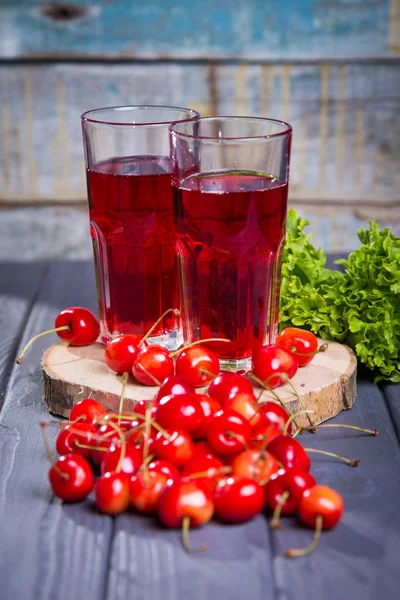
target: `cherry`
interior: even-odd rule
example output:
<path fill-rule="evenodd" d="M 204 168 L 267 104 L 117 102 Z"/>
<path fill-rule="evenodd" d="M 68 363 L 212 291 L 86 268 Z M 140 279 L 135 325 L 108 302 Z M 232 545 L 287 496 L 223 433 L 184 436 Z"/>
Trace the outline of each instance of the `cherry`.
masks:
<path fill-rule="evenodd" d="M 185 430 L 168 428 L 163 432 L 159 432 L 156 437 L 153 447 L 154 451 L 158 457 L 166 460 L 172 463 L 179 468 L 191 460 L 193 456 L 193 442 L 189 434 Z"/>
<path fill-rule="evenodd" d="M 165 379 L 159 389 L 156 398 L 156 402 L 165 396 L 186 394 L 195 392 L 194 387 L 180 377 L 176 375 L 171 375 Z"/>
<path fill-rule="evenodd" d="M 240 392 L 251 394 L 253 394 L 253 388 L 250 381 L 240 374 L 228 372 L 223 372 L 218 375 L 211 383 L 208 389 L 208 394 L 219 401 L 223 405 L 228 398 L 230 398 Z"/>
<path fill-rule="evenodd" d="M 142 454 L 136 447 L 131 444 L 126 444 L 124 448 L 113 444 L 108 451 L 104 455 L 101 465 L 101 472 L 103 475 L 108 472 L 116 471 L 119 464 L 120 466 L 120 471 L 124 473 L 129 477 L 135 474 L 142 464 Z M 122 463 L 121 460 L 121 454 L 123 454 L 122 459 Z"/>
<path fill-rule="evenodd" d="M 131 478 L 129 486 L 131 503 L 139 512 L 146 514 L 156 514 L 160 497 L 166 486 L 168 481 L 168 476 L 159 471 L 153 470 L 140 471 Z"/>
<path fill-rule="evenodd" d="M 57 315 L 54 328 L 41 333 L 31 338 L 22 351 L 20 356 L 16 361 L 17 364 L 21 364 L 26 352 L 32 343 L 37 339 L 50 333 L 56 332 L 59 337 L 63 340 L 68 341 L 70 345 L 77 346 L 82 346 L 94 343 L 98 337 L 100 332 L 100 327 L 97 318 L 89 309 L 81 307 L 71 307 L 64 310 Z"/>
<path fill-rule="evenodd" d="M 287 436 L 281 435 L 276 437 L 268 443 L 267 450 L 281 463 L 284 468 L 289 467 L 295 467 L 303 471 L 310 471 L 310 460 L 302 445 L 294 439 Z"/>
<path fill-rule="evenodd" d="M 202 421 L 199 426 L 195 431 L 192 431 L 192 438 L 195 440 L 202 439 L 206 439 L 208 434 L 209 426 L 214 415 L 222 409 L 220 402 L 212 397 L 206 394 L 197 394 L 197 398 L 203 413 Z"/>
<path fill-rule="evenodd" d="M 128 507 L 130 502 L 129 489 L 129 478 L 124 472 L 108 472 L 97 479 L 95 486 L 96 503 L 99 509 L 106 514 L 115 515 L 124 512 Z"/>
<path fill-rule="evenodd" d="M 183 394 L 176 396 L 164 396 L 158 403 L 155 415 L 156 422 L 163 428 L 170 428 L 175 427 L 179 429 L 184 429 L 189 432 L 197 430 L 202 424 L 204 417 L 204 413 L 195 393 Z"/>
<path fill-rule="evenodd" d="M 120 437 L 118 433 L 115 429 L 111 424 L 105 424 L 98 427 L 97 431 L 96 438 L 94 445 L 97 449 L 92 451 L 92 459 L 94 463 L 98 466 L 100 466 L 106 452 L 111 446 L 119 441 Z"/>
<path fill-rule="evenodd" d="M 138 429 L 131 434 L 127 437 L 127 446 L 133 446 L 139 451 L 142 456 L 144 452 L 147 443 L 147 450 L 148 454 L 154 453 L 154 443 L 158 432 L 152 425 L 147 433 L 145 428 Z"/>
<path fill-rule="evenodd" d="M 258 428 L 262 423 L 268 425 L 272 424 L 276 426 L 282 433 L 284 429 L 286 424 L 290 417 L 289 413 L 281 405 L 271 401 L 266 401 L 265 403 L 261 404 L 258 412 L 259 416 L 258 422 L 251 420 L 252 427 Z M 292 430 L 291 424 L 289 424 L 287 430 L 288 434 L 290 434 Z"/>
<path fill-rule="evenodd" d="M 166 475 L 167 479 L 177 479 L 179 476 L 179 472 L 176 466 L 172 463 L 166 460 L 160 459 L 153 459 L 148 465 L 148 471 L 155 471 L 160 473 Z"/>
<path fill-rule="evenodd" d="M 247 420 L 240 414 L 232 410 L 222 411 L 215 414 L 210 422 L 207 439 L 207 442 L 212 452 L 221 457 L 229 456 L 237 454 L 245 449 L 249 446 L 251 439 L 251 427 Z"/>
<path fill-rule="evenodd" d="M 93 399 L 89 398 L 84 398 L 75 404 L 72 408 L 70 414 L 70 420 L 73 421 L 82 420 L 80 421 L 94 422 L 100 417 L 106 414 L 106 410 L 103 405 L 99 402 Z"/>
<path fill-rule="evenodd" d="M 205 458 L 207 457 L 216 458 L 216 455 L 214 454 L 209 446 L 206 441 L 199 441 L 195 443 L 194 443 L 192 460 L 196 460 L 200 458 Z"/>
<path fill-rule="evenodd" d="M 187 382 L 195 387 L 200 387 L 205 385 L 211 381 L 214 375 L 218 375 L 220 368 L 219 360 L 216 354 L 207 348 L 199 345 L 186 348 L 179 353 L 176 362 L 176 374 L 181 377 Z"/>
<path fill-rule="evenodd" d="M 309 364 L 318 351 L 318 339 L 312 332 L 293 327 L 289 327 L 280 332 L 276 340 L 276 345 L 286 350 L 293 355 L 297 362 L 299 367 Z"/>
<path fill-rule="evenodd" d="M 271 442 L 275 437 L 278 437 L 282 435 L 281 431 L 275 426 L 267 423 L 263 423 L 255 428 L 254 428 L 252 432 L 251 447 L 255 449 L 265 449 L 270 441 Z"/>
<path fill-rule="evenodd" d="M 142 341 L 142 337 L 135 334 L 121 334 L 107 344 L 104 355 L 106 363 L 110 369 L 119 374 L 132 371 L 134 361 L 140 351 L 140 345 Z"/>
<path fill-rule="evenodd" d="M 136 402 L 136 403 L 134 407 L 134 412 L 145 417 L 146 413 L 146 409 L 150 408 L 150 419 L 154 419 L 157 408 L 157 403 L 152 400 L 151 401 L 143 400 Z"/>
<path fill-rule="evenodd" d="M 265 487 L 266 500 L 269 507 L 275 511 L 271 524 L 272 527 L 277 527 L 280 514 L 287 515 L 296 514 L 300 501 L 305 491 L 316 484 L 314 477 L 309 473 L 298 468 L 290 467 L 292 468 L 281 469 L 271 476 Z"/>
<path fill-rule="evenodd" d="M 91 448 L 86 448 L 83 446 L 91 446 L 96 432 L 96 429 L 94 425 L 90 423 L 80 422 L 67 424 L 59 433 L 56 439 L 56 450 L 58 454 L 62 455 L 74 452 L 85 456 L 90 457 L 92 452 Z"/>
<path fill-rule="evenodd" d="M 136 420 L 128 414 L 112 413 L 108 413 L 101 418 L 101 423 L 104 425 L 111 423 L 115 424 L 124 431 L 128 432 L 134 429 L 144 421 L 142 420 Z M 111 431 L 112 426 L 110 426 Z"/>
<path fill-rule="evenodd" d="M 291 379 L 297 371 L 298 367 L 297 361 L 294 356 L 282 348 L 275 345 L 266 345 L 255 351 L 253 358 L 253 371 L 257 378 L 264 382 L 270 388 L 275 388 L 286 383 L 287 379 Z"/>
<path fill-rule="evenodd" d="M 70 502 L 78 501 L 84 499 L 92 490 L 94 483 L 92 471 L 88 462 L 83 456 L 75 453 L 69 453 L 59 458 L 52 466 L 49 471 L 49 480 L 54 493 L 58 497 L 65 501 Z"/>
<path fill-rule="evenodd" d="M 159 385 L 168 377 L 174 374 L 174 363 L 168 350 L 162 346 L 154 344 L 143 348 L 136 357 L 133 364 L 132 371 L 134 377 L 141 384 L 150 386 Z"/>
<path fill-rule="evenodd" d="M 192 460 L 184 466 L 181 473 L 182 477 L 191 479 L 194 475 L 195 480 L 203 483 L 213 492 L 218 482 L 224 475 L 224 463 L 216 457 L 205 457 Z"/>
<path fill-rule="evenodd" d="M 259 416 L 258 407 L 256 403 L 256 399 L 253 393 L 243 392 L 239 392 L 233 396 L 232 396 L 225 401 L 224 405 L 224 409 L 231 409 L 237 412 L 250 422 L 253 427 L 261 420 L 261 417 Z"/>
<path fill-rule="evenodd" d="M 279 464 L 275 458 L 269 453 L 264 450 L 251 449 L 243 452 L 235 456 L 230 463 L 232 468 L 232 474 L 243 477 L 254 479 L 263 485 L 269 480 L 271 476 L 279 470 Z"/>
<path fill-rule="evenodd" d="M 240 523 L 251 519 L 263 510 L 265 502 L 265 497 L 263 488 L 258 482 L 252 479 L 238 476 L 230 476 L 221 480 L 216 487 L 214 494 L 215 514 L 222 521 L 229 523 Z"/>

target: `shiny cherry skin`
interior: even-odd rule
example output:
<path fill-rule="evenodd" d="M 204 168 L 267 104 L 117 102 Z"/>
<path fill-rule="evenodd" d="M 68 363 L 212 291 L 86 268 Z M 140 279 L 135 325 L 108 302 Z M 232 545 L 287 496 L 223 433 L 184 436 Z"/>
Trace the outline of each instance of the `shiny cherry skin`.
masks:
<path fill-rule="evenodd" d="M 91 449 L 80 447 L 80 444 L 87 446 L 93 445 L 93 440 L 96 430 L 95 426 L 92 423 L 80 422 L 67 424 L 59 433 L 56 439 L 56 450 L 59 455 L 62 455 L 70 453 L 77 453 L 90 458 L 92 452 Z"/>
<path fill-rule="evenodd" d="M 276 425 L 279 430 L 283 432 L 286 423 L 290 417 L 289 413 L 281 405 L 271 401 L 267 401 L 259 405 L 259 422 L 252 425 L 256 428 L 263 423 Z M 290 423 L 287 430 L 287 433 L 290 434 L 292 430 L 292 424 Z"/>
<path fill-rule="evenodd" d="M 120 471 L 130 477 L 136 473 L 140 467 L 143 461 L 142 454 L 136 447 L 130 444 L 125 444 L 124 453 L 124 457 L 120 466 Z M 121 455 L 123 451 L 121 445 L 112 445 L 108 451 L 104 453 L 104 457 L 101 463 L 101 474 L 103 474 L 116 471 L 120 461 Z"/>
<path fill-rule="evenodd" d="M 175 396 L 166 396 L 160 399 L 156 408 L 155 417 L 156 422 L 163 428 L 173 428 L 184 429 L 189 432 L 192 432 L 199 428 L 202 423 L 204 416 L 203 410 L 195 393 L 183 394 Z"/>
<path fill-rule="evenodd" d="M 168 438 L 161 432 L 158 433 L 153 446 L 153 450 L 159 458 L 166 460 L 172 463 L 177 467 L 180 468 L 192 459 L 194 450 L 193 447 L 194 445 L 189 433 L 183 430 L 169 428 L 164 431 Z"/>
<path fill-rule="evenodd" d="M 209 457 L 212 458 L 216 458 L 216 455 L 212 451 L 206 441 L 196 441 L 194 444 L 193 451 L 193 455 L 192 460 L 196 460 L 200 458 L 205 458 Z"/>
<path fill-rule="evenodd" d="M 105 361 L 108 367 L 113 371 L 119 374 L 122 374 L 126 372 L 131 373 L 134 361 L 140 351 L 140 345 L 142 340 L 141 336 L 134 334 L 121 334 L 109 342 L 106 347 L 104 354 Z"/>
<path fill-rule="evenodd" d="M 225 401 L 239 393 L 243 393 L 253 394 L 253 388 L 250 381 L 240 374 L 228 372 L 222 372 L 216 377 L 212 381 L 208 389 L 208 394 L 219 401 L 224 406 Z"/>
<path fill-rule="evenodd" d="M 165 379 L 159 389 L 156 397 L 156 401 L 158 401 L 165 396 L 177 395 L 194 393 L 195 391 L 194 387 L 180 377 L 176 375 L 171 375 Z"/>
<path fill-rule="evenodd" d="M 265 449 L 270 441 L 272 441 L 276 437 L 278 437 L 282 435 L 281 431 L 275 426 L 271 424 L 264 423 L 255 428 L 252 430 L 251 447 L 254 449 Z"/>
<path fill-rule="evenodd" d="M 148 409 L 150 409 L 150 419 L 154 419 L 157 408 L 157 402 L 153 400 L 149 401 L 144 400 L 136 402 L 134 408 L 134 413 L 139 414 L 145 417 L 147 408 Z"/>
<path fill-rule="evenodd" d="M 207 486 L 200 482 L 194 480 L 182 479 L 174 481 L 169 481 L 160 497 L 158 507 L 158 517 L 164 525 L 170 528 L 181 528 L 184 517 L 190 517 L 190 528 L 202 526 L 210 520 L 214 511 L 213 497 Z"/>
<path fill-rule="evenodd" d="M 297 362 L 300 368 L 311 362 L 318 350 L 318 339 L 312 332 L 293 327 L 288 327 L 278 334 L 276 341 L 276 345 L 283 348 L 293 355 Z"/>
<path fill-rule="evenodd" d="M 258 408 L 255 397 L 253 393 L 243 392 L 239 392 L 226 400 L 224 404 L 224 409 L 231 409 L 241 414 L 244 418 L 250 422 L 252 427 L 256 426 L 260 422 L 261 418 L 258 412 Z"/>
<path fill-rule="evenodd" d="M 94 343 L 97 339 L 100 333 L 100 328 L 99 323 L 93 312 L 86 308 L 80 307 L 69 307 L 58 314 L 55 320 L 55 328 L 69 326 L 69 330 L 64 330 L 57 332 L 58 336 L 63 340 L 74 346 L 82 346 Z"/>
<path fill-rule="evenodd" d="M 220 368 L 219 360 L 216 354 L 203 346 L 198 345 L 184 349 L 178 356 L 176 362 L 176 374 L 196 388 L 207 385 L 213 379 L 213 375 L 218 375 Z M 202 371 L 207 371 L 210 375 Z"/>
<path fill-rule="evenodd" d="M 263 488 L 258 482 L 253 479 L 237 476 L 230 476 L 221 480 L 216 487 L 214 494 L 215 514 L 221 521 L 228 523 L 241 523 L 250 520 L 262 511 L 265 503 L 265 496 Z"/>
<path fill-rule="evenodd" d="M 184 466 L 181 473 L 182 477 L 190 479 L 190 477 L 207 485 L 211 492 L 213 492 L 219 480 L 223 478 L 224 476 L 223 470 L 224 464 L 221 460 L 216 457 L 207 457 L 198 459 L 192 460 Z M 204 473 L 204 475 L 200 477 L 197 476 Z"/>
<path fill-rule="evenodd" d="M 169 479 L 177 479 L 180 475 L 180 474 L 176 466 L 172 463 L 166 460 L 160 459 L 153 459 L 148 465 L 148 472 L 153 470 L 160 473 L 165 475 Z"/>
<path fill-rule="evenodd" d="M 290 493 L 282 506 L 281 510 L 281 514 L 286 515 L 291 515 L 296 513 L 301 499 L 305 491 L 316 484 L 314 477 L 308 472 L 293 467 L 285 469 L 280 469 L 274 474 L 271 477 L 265 486 L 266 502 L 270 509 L 274 510 L 281 498 L 284 492 Z"/>
<path fill-rule="evenodd" d="M 137 381 L 143 385 L 152 386 L 156 385 L 155 381 L 159 381 L 161 383 L 168 377 L 174 374 L 174 363 L 169 351 L 165 348 L 159 345 L 154 344 L 143 348 L 135 358 L 132 369 L 132 374 Z M 148 375 L 149 372 L 152 376 Z"/>
<path fill-rule="evenodd" d="M 78 420 L 88 422 L 95 422 L 101 417 L 106 414 L 106 410 L 103 405 L 99 402 L 93 399 L 89 398 L 84 398 L 75 404 L 72 408 L 69 417 L 70 421 L 74 421 Z"/>
<path fill-rule="evenodd" d="M 109 423 L 113 423 L 113 424 L 118 426 L 123 432 L 127 432 L 131 430 L 136 428 L 138 425 L 142 423 L 142 420 L 134 420 L 128 417 L 130 415 L 120 415 L 117 413 L 108 413 L 101 418 L 100 422 L 105 425 Z"/>
<path fill-rule="evenodd" d="M 277 460 L 269 453 L 264 450 L 251 449 L 243 452 L 235 456 L 231 462 L 232 474 L 239 476 L 253 479 L 259 482 L 264 482 L 270 479 L 271 476 L 279 470 L 280 466 Z"/>
<path fill-rule="evenodd" d="M 129 488 L 129 478 L 125 473 L 119 472 L 108 472 L 97 479 L 95 486 L 95 494 L 97 507 L 104 513 L 111 515 L 119 514 L 125 511 L 128 507 L 130 503 Z"/>
<path fill-rule="evenodd" d="M 166 486 L 169 479 L 164 473 L 154 470 L 148 470 L 147 473 L 143 471 L 139 472 L 131 478 L 129 487 L 130 491 L 130 497 L 132 505 L 140 512 L 144 514 L 156 514 L 160 497 Z"/>
<path fill-rule="evenodd" d="M 302 523 L 313 529 L 316 525 L 316 519 L 318 515 L 322 515 L 322 529 L 329 529 L 335 526 L 341 518 L 344 510 L 344 503 L 342 497 L 334 490 L 326 486 L 320 485 L 316 485 L 304 492 L 299 504 L 299 516 Z"/>
<path fill-rule="evenodd" d="M 144 428 L 140 429 L 132 432 L 134 433 L 128 435 L 127 440 L 127 446 L 133 446 L 139 451 L 141 455 L 143 461 L 143 454 L 145 447 L 145 442 L 147 438 L 147 434 Z M 153 427 L 151 426 L 148 439 L 147 448 L 149 454 L 154 454 L 154 445 L 155 441 L 158 431 Z"/>
<path fill-rule="evenodd" d="M 284 468 L 291 467 L 295 467 L 303 471 L 309 471 L 311 463 L 308 455 L 301 444 L 297 440 L 287 436 L 283 435 L 276 437 L 267 444 L 267 449 L 281 464 Z"/>
<path fill-rule="evenodd" d="M 192 431 L 192 439 L 197 440 L 206 439 L 207 437 L 209 426 L 214 415 L 222 409 L 220 402 L 212 397 L 206 394 L 196 394 L 197 398 L 202 410 L 203 416 L 202 421 L 199 426 L 196 430 Z"/>
<path fill-rule="evenodd" d="M 208 445 L 213 453 L 220 457 L 232 456 L 241 452 L 250 445 L 252 432 L 249 422 L 240 414 L 232 410 L 227 410 L 216 413 L 211 420 L 208 432 L 207 441 Z"/>
<path fill-rule="evenodd" d="M 61 499 L 67 502 L 72 502 L 79 501 L 87 497 L 93 488 L 94 482 L 93 474 L 90 466 L 87 460 L 81 455 L 74 453 L 69 453 L 59 458 L 50 469 L 48 474 L 50 483 L 54 494 Z"/>
<path fill-rule="evenodd" d="M 298 364 L 294 356 L 282 348 L 275 345 L 266 345 L 256 350 L 253 356 L 253 371 L 256 376 L 272 389 L 284 384 L 287 378 L 291 379 L 296 373 L 298 368 Z"/>

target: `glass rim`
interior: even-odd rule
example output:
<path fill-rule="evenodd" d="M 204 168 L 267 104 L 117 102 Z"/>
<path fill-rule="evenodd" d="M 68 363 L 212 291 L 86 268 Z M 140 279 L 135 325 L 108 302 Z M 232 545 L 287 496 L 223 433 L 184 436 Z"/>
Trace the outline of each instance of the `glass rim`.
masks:
<path fill-rule="evenodd" d="M 282 131 L 270 134 L 265 134 L 250 136 L 211 136 L 197 135 L 176 131 L 174 127 L 187 122 L 195 119 L 187 119 L 174 122 L 170 124 L 169 129 L 170 134 L 178 137 L 202 140 L 216 141 L 220 141 L 224 140 L 229 141 L 243 141 L 268 139 L 282 137 L 292 134 L 293 128 L 288 122 L 276 119 L 264 117 L 240 116 L 226 115 L 228 116 L 216 116 L 200 117 L 194 121 L 197 123 L 208 121 L 253 121 L 253 122 L 257 121 L 267 123 L 267 122 L 276 124 L 282 127 Z"/>
<path fill-rule="evenodd" d="M 134 127 L 139 126 L 150 126 L 171 125 L 176 122 L 185 120 L 186 121 L 190 121 L 200 117 L 200 113 L 193 109 L 185 107 L 166 105 L 118 105 L 87 110 L 81 114 L 81 118 L 82 122 L 116 126 Z M 184 119 L 171 120 L 165 121 L 152 121 L 136 123 L 125 121 L 113 121 L 101 119 L 91 118 L 90 115 L 107 111 L 111 111 L 120 112 L 132 110 L 136 110 L 140 109 L 153 110 L 165 109 L 170 110 L 181 111 L 189 113 L 194 113 L 192 117 L 189 116 Z"/>

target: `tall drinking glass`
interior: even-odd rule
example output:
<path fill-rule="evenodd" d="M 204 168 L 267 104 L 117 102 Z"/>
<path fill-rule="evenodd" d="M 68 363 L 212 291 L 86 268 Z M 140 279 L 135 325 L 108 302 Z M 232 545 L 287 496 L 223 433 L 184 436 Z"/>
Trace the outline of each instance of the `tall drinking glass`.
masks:
<path fill-rule="evenodd" d="M 81 116 L 82 121 L 90 215 L 90 228 L 93 245 L 102 339 L 106 342 L 122 333 L 144 334 L 168 308 L 179 308 L 179 290 L 175 248 L 176 236 L 174 226 L 168 127 L 172 122 L 199 117 L 195 111 L 185 108 L 162 106 L 125 106 L 90 110 Z M 180 321 L 173 313 L 169 313 L 148 341 L 160 343 L 171 349 L 175 349 L 183 342 Z"/>
<path fill-rule="evenodd" d="M 210 346 L 219 353 L 223 368 L 239 371 L 250 369 L 252 352 L 263 344 L 274 342 L 277 334 L 281 262 L 285 238 L 289 169 L 292 129 L 287 123 L 269 119 L 245 117 L 212 117 L 171 124 L 171 152 L 175 218 L 178 238 L 180 284 L 183 307 L 183 325 L 185 341 L 214 337 L 228 339 L 231 343 L 213 342 Z"/>

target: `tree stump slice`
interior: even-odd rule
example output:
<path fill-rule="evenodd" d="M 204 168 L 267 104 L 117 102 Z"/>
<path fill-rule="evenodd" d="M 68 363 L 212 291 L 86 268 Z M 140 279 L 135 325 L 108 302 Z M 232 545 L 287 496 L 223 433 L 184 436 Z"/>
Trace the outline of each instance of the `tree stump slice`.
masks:
<path fill-rule="evenodd" d="M 83 398 L 92 397 L 102 403 L 108 411 L 118 411 L 122 382 L 122 377 L 115 374 L 109 369 L 104 361 L 104 346 L 98 343 L 82 347 L 73 347 L 62 341 L 47 349 L 42 358 L 43 386 L 43 396 L 44 402 L 50 412 L 59 416 L 68 417 L 72 406 Z M 291 381 L 299 394 L 298 399 L 291 386 L 287 384 L 275 390 L 291 414 L 305 409 L 314 411 L 310 418 L 315 424 L 320 423 L 337 415 L 340 411 L 350 409 L 356 399 L 356 358 L 351 349 L 344 345 L 334 342 L 329 342 L 327 350 L 316 355 L 311 363 L 300 369 Z M 124 412 L 133 411 L 135 403 L 140 400 L 152 400 L 159 388 L 142 386 L 136 383 L 130 378 L 125 391 Z M 308 426 L 307 415 L 302 415 L 295 419 L 299 426 Z M 271 392 L 265 391 L 262 396 L 262 401 L 276 398 Z M 259 395 L 261 390 L 256 384 L 254 394 Z"/>

